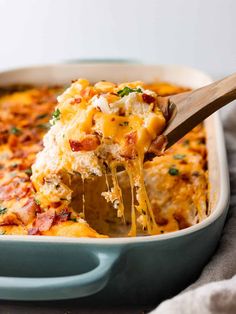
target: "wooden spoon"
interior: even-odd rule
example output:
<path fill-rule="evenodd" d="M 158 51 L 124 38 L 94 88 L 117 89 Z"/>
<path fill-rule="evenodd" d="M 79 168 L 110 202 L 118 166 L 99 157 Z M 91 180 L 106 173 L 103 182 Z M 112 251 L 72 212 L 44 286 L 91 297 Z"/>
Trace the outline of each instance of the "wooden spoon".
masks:
<path fill-rule="evenodd" d="M 236 99 L 236 72 L 234 74 L 211 84 L 192 91 L 168 97 L 161 97 L 160 103 L 162 108 L 164 107 L 169 120 L 166 128 L 163 133 L 163 135 L 153 142 L 148 152 L 156 154 L 160 149 L 161 145 L 163 146 L 165 140 L 165 149 L 171 146 L 197 125 L 216 111 L 232 101 Z M 236 122 L 236 116 L 235 118 L 235 124 Z"/>

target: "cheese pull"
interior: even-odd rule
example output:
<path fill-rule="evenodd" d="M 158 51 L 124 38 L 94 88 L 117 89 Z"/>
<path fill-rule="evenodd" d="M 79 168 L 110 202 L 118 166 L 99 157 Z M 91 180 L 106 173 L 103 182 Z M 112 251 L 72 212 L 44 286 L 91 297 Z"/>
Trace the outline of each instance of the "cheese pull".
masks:
<path fill-rule="evenodd" d="M 70 205 L 73 193 L 70 182 L 74 177 L 78 176 L 84 180 L 110 173 L 112 177 L 112 186 L 101 194 L 116 208 L 118 217 L 124 220 L 124 207 L 122 193 L 117 178 L 117 171 L 121 168 L 125 169 L 129 175 L 131 190 L 133 197 L 131 209 L 132 223 L 130 234 L 132 236 L 136 235 L 136 229 L 137 219 L 150 234 L 157 234 L 158 230 L 146 191 L 143 176 L 143 164 L 145 156 L 149 151 L 151 144 L 163 131 L 166 125 L 166 119 L 158 103 L 158 97 L 155 92 L 145 89 L 142 82 L 129 82 L 118 85 L 110 82 L 99 82 L 92 86 L 86 79 L 77 79 L 58 99 L 58 103 L 51 122 L 52 126 L 44 139 L 44 149 L 38 155 L 32 169 L 32 179 L 40 204 L 46 207 L 55 202 L 64 202 L 66 206 Z"/>

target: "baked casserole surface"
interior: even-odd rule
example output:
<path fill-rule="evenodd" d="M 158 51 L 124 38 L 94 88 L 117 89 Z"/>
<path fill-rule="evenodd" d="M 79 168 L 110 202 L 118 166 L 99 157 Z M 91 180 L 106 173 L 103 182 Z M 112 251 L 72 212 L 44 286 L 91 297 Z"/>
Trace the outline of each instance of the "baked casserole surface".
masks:
<path fill-rule="evenodd" d="M 57 96 L 63 92 L 64 88 L 60 86 L 43 86 L 35 87 L 23 85 L 0 88 L 0 235 L 8 234 L 65 236 L 70 237 L 104 237 L 125 236 L 129 233 L 132 223 L 131 206 L 132 208 L 131 192 L 128 175 L 124 172 L 118 173 L 117 179 L 121 188 L 124 202 L 124 214 L 121 218 L 117 214 L 117 210 L 100 195 L 109 186 L 111 179 L 108 174 L 107 178 L 96 177 L 90 181 L 80 177 L 74 178 L 70 184 L 72 188 L 72 200 L 68 205 L 62 198 L 54 202 L 44 203 L 38 197 L 36 190 L 31 181 L 32 166 L 35 161 L 37 153 L 43 150 L 43 136 L 47 133 L 51 126 L 49 122 L 52 116 L 57 118 L 55 107 L 57 103 Z M 170 232 L 185 228 L 195 224 L 206 218 L 208 214 L 207 201 L 208 197 L 207 170 L 207 156 L 205 140 L 205 130 L 203 125 L 199 125 L 162 155 L 144 163 L 144 180 L 148 196 L 158 229 L 155 234 Z M 153 91 L 158 95 L 165 96 L 185 91 L 186 89 L 166 83 L 155 83 L 145 85 L 145 89 Z M 147 228 L 143 228 L 141 214 L 137 221 L 137 235 L 146 235 L 151 234 Z"/>

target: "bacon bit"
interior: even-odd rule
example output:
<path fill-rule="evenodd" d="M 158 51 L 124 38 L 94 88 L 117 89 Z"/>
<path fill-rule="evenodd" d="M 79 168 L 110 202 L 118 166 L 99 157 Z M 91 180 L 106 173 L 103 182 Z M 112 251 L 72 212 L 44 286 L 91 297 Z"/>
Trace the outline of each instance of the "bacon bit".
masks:
<path fill-rule="evenodd" d="M 92 92 L 91 94 L 91 88 L 89 87 L 84 88 L 86 89 L 81 90 L 80 94 L 81 94 L 82 97 L 87 98 L 90 96 L 91 96 Z"/>
<path fill-rule="evenodd" d="M 1 129 L 0 134 L 0 145 L 5 144 L 8 142 L 8 131 L 6 128 L 4 131 L 4 127 L 3 123 L 0 122 L 0 131 Z"/>
<path fill-rule="evenodd" d="M 142 93 L 142 97 L 143 101 L 149 104 L 154 103 L 155 102 L 155 98 L 152 96 L 144 93 L 143 95 Z"/>
<path fill-rule="evenodd" d="M 17 165 L 19 170 L 22 171 L 27 170 L 25 169 L 30 169 L 31 165 L 27 164 L 19 164 Z"/>
<path fill-rule="evenodd" d="M 15 212 L 19 219 L 26 225 L 32 221 L 34 219 L 36 212 L 38 212 L 40 211 L 40 207 L 35 203 L 34 198 L 29 198 L 26 203 L 22 208 L 20 208 L 16 211 Z"/>
<path fill-rule="evenodd" d="M 19 142 L 23 143 L 28 142 L 32 140 L 32 136 L 28 134 L 25 134 L 21 139 L 21 141 Z"/>
<path fill-rule="evenodd" d="M 73 140 L 69 140 L 70 145 L 71 149 L 73 152 L 84 151 L 90 151 L 94 150 L 100 145 L 100 141 L 98 137 L 95 135 L 87 135 L 86 138 L 82 139 L 81 141 Z"/>
<path fill-rule="evenodd" d="M 67 208 L 65 209 L 64 209 L 59 213 L 57 213 L 54 220 L 54 224 L 56 224 L 67 221 L 70 215 L 70 211 L 69 213 Z"/>
<path fill-rule="evenodd" d="M 26 196 L 30 190 L 30 187 L 28 183 L 22 183 L 24 182 L 23 178 L 17 177 L 15 177 L 9 182 L 5 184 L 0 187 L 0 200 L 8 201 L 14 198 L 22 198 Z"/>
<path fill-rule="evenodd" d="M 189 175 L 186 173 L 182 173 L 181 176 L 180 176 L 183 181 L 188 182 L 190 181 Z"/>
<path fill-rule="evenodd" d="M 71 213 L 69 212 L 67 208 L 65 208 L 59 213 L 54 213 L 56 212 L 52 209 L 49 209 L 49 210 L 43 213 L 38 214 L 33 227 L 28 230 L 28 234 L 31 235 L 40 235 L 40 232 L 49 230 L 53 224 L 59 224 L 59 223 L 67 221 Z"/>
<path fill-rule="evenodd" d="M 72 100 L 71 104 L 77 104 L 81 103 L 82 99 L 80 97 L 76 97 Z"/>
<path fill-rule="evenodd" d="M 19 140 L 17 136 L 13 134 L 10 134 L 8 140 L 8 144 L 11 150 L 14 150 L 18 144 Z"/>
<path fill-rule="evenodd" d="M 163 217 L 159 216 L 157 217 L 156 218 L 156 223 L 161 226 L 167 225 L 168 223 L 168 219 L 167 219 Z"/>
<path fill-rule="evenodd" d="M 133 132 L 132 132 L 126 135 L 125 137 L 127 144 L 131 144 L 131 145 L 136 143 L 137 141 L 137 132 L 135 131 Z"/>
<path fill-rule="evenodd" d="M 125 112 L 124 108 L 120 108 L 119 111 L 119 116 L 125 116 Z"/>
<path fill-rule="evenodd" d="M 168 219 L 162 216 L 161 214 L 161 210 L 158 205 L 154 202 L 152 204 L 152 208 L 155 218 L 156 223 L 161 226 L 167 225 L 168 223 Z"/>
<path fill-rule="evenodd" d="M 28 230 L 28 235 L 35 235 L 40 234 L 39 231 L 39 229 L 35 227 L 33 227 Z"/>
<path fill-rule="evenodd" d="M 190 226 L 190 224 L 186 221 L 185 217 L 183 217 L 181 213 L 177 213 L 177 212 L 173 214 L 174 219 L 176 220 L 178 224 L 180 229 L 184 229 Z"/>
<path fill-rule="evenodd" d="M 135 131 L 130 133 L 126 135 L 125 136 L 125 143 L 122 149 L 120 154 L 121 156 L 126 158 L 133 159 L 137 156 L 137 152 L 135 144 L 136 144 L 137 140 L 137 132 Z"/>
<path fill-rule="evenodd" d="M 53 209 L 49 209 L 49 210 L 43 213 L 38 213 L 35 221 L 35 225 L 34 227 L 38 229 L 41 233 L 41 231 L 46 231 L 50 229 L 52 225 L 55 218 L 55 211 Z"/>
<path fill-rule="evenodd" d="M 58 202 L 52 202 L 51 205 L 53 208 L 59 208 L 57 207 L 61 206 L 62 203 L 60 201 Z"/>
<path fill-rule="evenodd" d="M 185 165 L 189 163 L 185 160 L 181 160 L 180 159 L 179 164 L 184 164 Z"/>

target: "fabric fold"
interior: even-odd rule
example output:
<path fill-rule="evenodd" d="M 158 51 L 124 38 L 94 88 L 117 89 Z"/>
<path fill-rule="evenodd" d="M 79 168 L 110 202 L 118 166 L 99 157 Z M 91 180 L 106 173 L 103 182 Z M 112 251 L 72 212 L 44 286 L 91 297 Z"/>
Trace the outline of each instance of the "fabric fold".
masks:
<path fill-rule="evenodd" d="M 156 309 L 151 312 L 154 314 L 190 314 L 211 314 L 215 313 L 236 314 L 236 102 L 233 102 L 221 111 L 221 116 L 224 125 L 225 135 L 229 166 L 231 193 L 229 213 L 217 251 L 203 270 L 197 281 L 188 287 L 178 295 L 171 299 L 162 302 Z"/>

